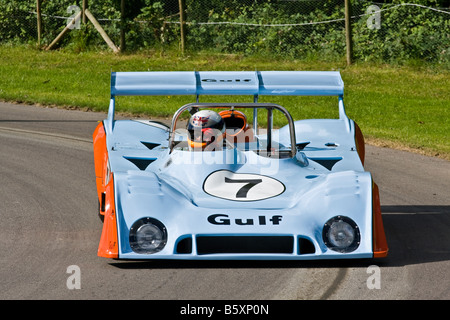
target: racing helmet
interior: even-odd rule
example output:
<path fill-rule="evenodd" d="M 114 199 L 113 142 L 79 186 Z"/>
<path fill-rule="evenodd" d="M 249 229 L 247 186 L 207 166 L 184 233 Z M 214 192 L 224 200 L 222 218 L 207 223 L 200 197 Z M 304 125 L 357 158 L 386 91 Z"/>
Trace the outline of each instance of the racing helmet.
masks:
<path fill-rule="evenodd" d="M 188 123 L 188 142 L 191 149 L 203 150 L 210 145 L 211 147 L 207 149 L 213 149 L 222 146 L 225 133 L 225 122 L 219 114 L 211 110 L 201 110 L 192 115 Z"/>
<path fill-rule="evenodd" d="M 246 116 L 243 112 L 235 110 L 225 110 L 220 112 L 219 113 L 219 114 L 223 119 L 226 125 L 227 130 L 227 135 L 234 136 L 236 136 L 245 131 L 248 129 L 248 125 Z"/>

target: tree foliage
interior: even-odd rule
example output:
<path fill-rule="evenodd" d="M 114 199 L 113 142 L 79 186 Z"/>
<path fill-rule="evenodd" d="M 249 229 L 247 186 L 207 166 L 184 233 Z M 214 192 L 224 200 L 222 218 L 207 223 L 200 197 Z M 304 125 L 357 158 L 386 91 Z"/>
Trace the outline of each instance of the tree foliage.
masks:
<path fill-rule="evenodd" d="M 342 0 L 313 0 L 291 1 L 269 0 L 186 0 L 187 46 L 191 51 L 203 50 L 216 52 L 252 54 L 301 58 L 320 58 L 335 59 L 345 56 L 344 6 Z M 371 3 L 366 0 L 352 0 L 353 15 L 361 17 L 353 20 L 354 56 L 360 60 L 376 60 L 392 62 L 414 59 L 448 64 L 450 60 L 450 15 L 423 8 L 402 5 L 382 12 L 380 29 L 371 29 L 367 27 L 366 9 Z M 119 42 L 120 28 L 125 28 L 128 50 L 147 48 L 178 46 L 180 29 L 178 0 L 126 0 L 125 24 L 121 24 L 121 0 L 88 0 L 88 7 L 115 43 Z M 0 4 L 0 42 L 27 42 L 36 40 L 35 0 L 2 0 Z M 66 25 L 67 21 L 59 17 L 68 17 L 67 8 L 72 5 L 82 7 L 82 0 L 42 0 L 43 26 L 43 43 L 50 43 Z M 59 45 L 81 51 L 91 47 L 104 47 L 103 41 L 91 25 L 87 24 L 69 34 Z M 450 6 L 450 0 L 410 0 L 419 5 L 444 8 Z M 405 2 L 402 0 L 379 0 L 375 3 L 383 9 Z"/>

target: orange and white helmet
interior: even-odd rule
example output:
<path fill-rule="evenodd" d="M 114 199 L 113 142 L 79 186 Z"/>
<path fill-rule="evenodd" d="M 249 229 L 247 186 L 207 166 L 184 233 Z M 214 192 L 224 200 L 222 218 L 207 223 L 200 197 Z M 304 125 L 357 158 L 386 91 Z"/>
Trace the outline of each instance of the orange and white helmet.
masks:
<path fill-rule="evenodd" d="M 244 113 L 240 111 L 234 110 L 226 110 L 219 112 L 220 117 L 221 116 L 225 123 L 228 131 L 227 130 L 227 135 L 233 137 L 238 135 L 242 133 L 248 129 L 247 119 Z"/>
<path fill-rule="evenodd" d="M 201 110 L 192 115 L 188 123 L 188 142 L 191 149 L 198 150 L 203 150 L 207 147 L 212 150 L 222 146 L 225 133 L 225 122 L 219 114 L 211 110 Z"/>

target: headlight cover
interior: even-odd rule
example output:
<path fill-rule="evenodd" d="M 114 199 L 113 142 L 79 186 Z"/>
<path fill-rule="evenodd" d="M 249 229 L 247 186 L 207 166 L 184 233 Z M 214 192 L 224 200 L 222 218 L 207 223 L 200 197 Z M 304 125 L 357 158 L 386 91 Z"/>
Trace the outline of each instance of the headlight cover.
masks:
<path fill-rule="evenodd" d="M 129 239 L 130 245 L 133 251 L 137 253 L 144 254 L 152 254 L 161 251 L 165 247 L 167 240 L 167 231 L 165 227 L 161 222 L 157 220 L 152 218 L 147 217 L 138 220 L 134 223 L 130 229 Z"/>
<path fill-rule="evenodd" d="M 325 244 L 328 248 L 334 251 L 342 253 L 349 253 L 357 249 L 360 243 L 360 233 L 359 228 L 355 222 L 351 219 L 347 217 L 343 216 L 335 216 L 329 220 L 324 224 L 322 236 Z"/>

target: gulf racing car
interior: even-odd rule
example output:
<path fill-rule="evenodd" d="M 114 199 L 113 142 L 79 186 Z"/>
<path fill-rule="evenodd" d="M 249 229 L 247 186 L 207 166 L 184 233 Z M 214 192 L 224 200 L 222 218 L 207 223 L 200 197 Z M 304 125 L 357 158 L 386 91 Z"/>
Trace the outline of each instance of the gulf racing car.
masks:
<path fill-rule="evenodd" d="M 339 72 L 315 71 L 195 72 L 186 71 L 172 72 L 112 72 L 111 77 L 111 96 L 107 118 L 98 124 L 93 136 L 96 185 L 103 226 L 98 252 L 99 256 L 113 259 L 268 260 L 298 260 L 364 258 L 378 258 L 387 256 L 388 248 L 383 225 L 378 188 L 370 173 L 364 170 L 364 138 L 358 125 L 346 115 L 343 98 L 344 85 Z M 191 95 L 197 101 L 181 106 L 174 114 L 170 125 L 151 120 L 115 120 L 116 97 L 132 95 Z M 310 119 L 294 121 L 287 109 L 277 104 L 257 102 L 260 96 L 337 96 L 338 119 Z M 204 95 L 253 97 L 253 103 L 201 103 L 198 98 Z"/>

